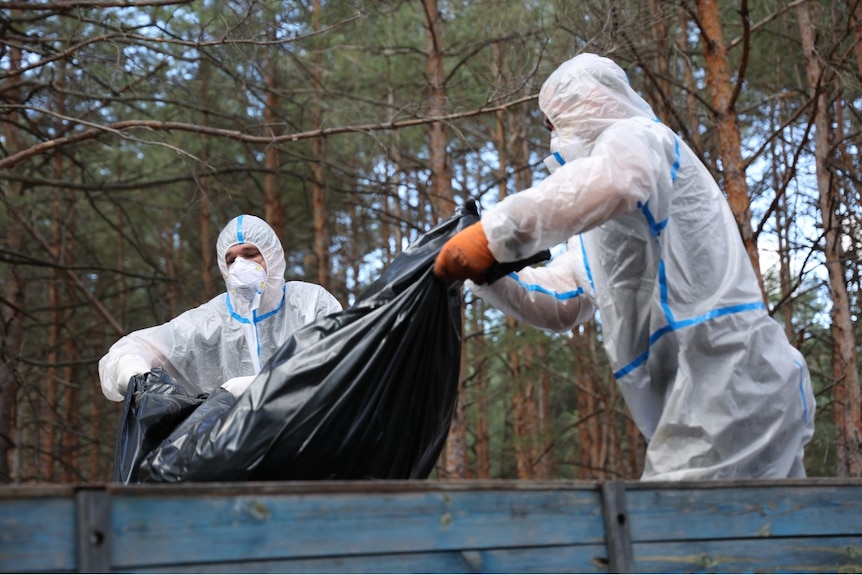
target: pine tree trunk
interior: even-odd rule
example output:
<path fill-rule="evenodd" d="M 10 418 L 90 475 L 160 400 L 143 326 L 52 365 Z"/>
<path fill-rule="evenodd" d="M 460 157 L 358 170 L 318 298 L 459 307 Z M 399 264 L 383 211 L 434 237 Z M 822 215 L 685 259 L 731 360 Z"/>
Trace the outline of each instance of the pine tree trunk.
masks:
<path fill-rule="evenodd" d="M 325 149 L 325 140 L 321 137 L 315 137 L 312 142 L 312 153 L 314 160 L 312 167 L 314 179 L 312 186 L 312 198 L 314 229 L 314 251 L 317 264 L 317 283 L 329 289 L 331 288 L 331 263 L 326 194 Z M 314 129 L 322 129 L 322 109 L 321 104 L 324 100 L 323 87 L 323 75 L 320 63 L 320 52 L 315 49 L 312 59 L 312 72 L 314 85 L 315 101 L 312 111 L 312 121 Z M 320 0 L 314 0 L 313 9 L 313 27 L 316 33 L 320 31 Z"/>
<path fill-rule="evenodd" d="M 540 345 L 537 352 L 542 368 L 539 373 L 539 387 L 537 395 L 538 406 L 537 411 L 537 438 L 538 448 L 537 452 L 536 475 L 537 479 L 549 480 L 553 478 L 553 464 L 551 418 L 550 401 L 551 381 L 549 373 L 545 366 L 547 362 L 546 348 Z"/>
<path fill-rule="evenodd" d="M 515 392 L 513 405 L 517 424 L 514 429 L 517 460 L 520 479 L 534 479 L 537 454 L 537 426 L 536 383 L 529 369 L 532 364 L 532 346 L 525 343 L 515 348 L 510 354 L 511 373 L 515 374 L 514 380 Z M 519 107 L 506 114 L 507 128 L 503 133 L 503 142 L 508 142 L 509 165 L 507 171 L 514 173 L 514 191 L 527 190 L 533 183 L 532 173 L 530 169 L 530 142 L 528 136 L 527 123 L 531 116 Z M 518 328 L 518 322 L 511 320 L 507 322 L 507 329 L 513 332 Z M 509 173 L 500 175 L 506 178 Z"/>
<path fill-rule="evenodd" d="M 26 309 L 25 290 L 25 280 L 14 266 L 10 266 L 10 270 L 5 276 L 3 296 L 7 304 L 1 307 L 0 336 L 0 482 L 16 482 L 18 474 L 13 459 L 15 452 L 16 413 L 18 384 L 17 371 L 22 340 L 22 326 Z M 19 116 L 13 107 L 5 113 L 6 121 L 2 122 L 6 150 L 13 152 L 21 149 L 18 130 Z M 24 229 L 13 217 L 5 231 L 5 247 L 12 253 L 23 253 Z M 12 104 L 20 99 L 18 86 L 21 77 L 16 74 L 9 74 L 5 87 L 6 101 Z M 9 70 L 14 71 L 21 69 L 22 57 L 20 49 L 11 48 L 9 52 Z M 7 188 L 7 201 L 14 202 L 23 195 L 22 186 L 12 181 Z"/>
<path fill-rule="evenodd" d="M 462 337 L 460 361 L 458 392 L 458 398 L 447 438 L 445 455 L 446 459 L 445 469 L 446 479 L 465 479 L 468 475 L 466 430 L 465 407 L 467 394 L 465 386 L 466 362 L 466 346 Z M 461 310 L 462 333 L 464 333 L 465 320 L 464 307 L 462 303 Z"/>
<path fill-rule="evenodd" d="M 649 55 L 650 80 L 645 85 L 645 95 L 652 105 L 659 118 L 667 123 L 675 116 L 670 108 L 672 104 L 669 64 L 671 60 L 670 40 L 669 29 L 666 18 L 663 13 L 664 7 L 670 4 L 662 0 L 649 0 L 641 6 L 644 17 L 650 19 L 651 48 Z"/>
<path fill-rule="evenodd" d="M 284 240 L 285 217 L 283 204 L 279 192 L 278 179 L 280 163 L 278 146 L 272 144 L 265 147 L 264 158 L 265 173 L 264 178 L 264 218 L 280 239 Z M 270 136 L 275 136 L 276 115 L 280 102 L 278 91 L 278 73 L 273 53 L 267 50 L 265 62 L 266 75 L 265 79 L 266 91 L 263 114 L 265 129 Z M 274 41 L 275 34 L 274 30 L 277 25 L 273 14 L 273 21 L 267 23 L 266 35 L 268 40 Z"/>
<path fill-rule="evenodd" d="M 391 177 L 388 181 L 387 197 L 384 204 L 392 217 L 384 219 L 383 237 L 392 239 L 396 247 L 396 251 L 384 250 L 383 256 L 387 266 L 400 252 L 404 238 L 401 225 L 403 214 L 399 192 L 402 182 L 401 176 L 402 172 L 401 141 L 399 130 L 394 130 L 390 136 L 390 143 L 387 151 L 390 164 Z M 392 82 L 391 63 L 387 56 L 387 103 L 391 111 L 389 118 L 390 123 L 395 120 L 397 107 L 395 87 Z M 392 226 L 389 225 L 390 220 L 396 223 Z"/>
<path fill-rule="evenodd" d="M 853 39 L 853 49 L 855 57 L 857 74 L 862 77 L 862 1 L 858 0 L 846 0 L 851 15 L 850 20 Z"/>
<path fill-rule="evenodd" d="M 216 295 L 221 290 L 216 288 L 213 274 L 215 254 L 211 220 L 210 189 L 210 178 L 205 174 L 198 179 L 198 187 L 200 195 L 200 204 L 199 217 L 201 266 L 200 270 L 203 290 L 203 301 L 207 301 Z M 207 62 L 201 61 L 199 65 L 200 93 L 201 102 L 209 102 L 210 76 L 210 68 Z M 203 132 L 200 137 L 202 166 L 210 165 L 210 149 L 208 135 Z M 209 127 L 209 108 L 206 104 L 202 109 L 201 124 L 205 127 Z"/>
<path fill-rule="evenodd" d="M 784 157 L 776 150 L 772 155 L 773 161 L 771 170 L 773 181 L 773 187 L 779 195 L 776 199 L 776 208 L 774 213 L 775 229 L 776 238 L 778 243 L 778 265 L 779 285 L 781 297 L 780 304 L 781 315 L 786 335 L 789 341 L 795 342 L 793 323 L 793 304 L 792 297 L 793 287 L 791 277 L 791 252 L 789 244 L 789 221 L 787 201 L 781 176 L 782 169 L 785 163 L 781 161 Z"/>
<path fill-rule="evenodd" d="M 682 70 L 682 79 L 685 97 L 685 120 L 689 127 L 686 132 L 689 136 L 689 143 L 695 151 L 701 149 L 700 133 L 697 127 L 699 123 L 698 114 L 697 82 L 696 82 L 690 59 L 686 58 L 680 58 Z M 677 43 L 677 48 L 680 54 L 688 54 L 690 50 L 688 39 L 688 34 L 678 34 Z M 679 30 L 688 30 L 690 23 L 686 9 L 679 7 Z"/>
<path fill-rule="evenodd" d="M 512 397 L 513 439 L 515 454 L 517 478 L 521 480 L 531 479 L 531 466 L 528 442 L 527 415 L 525 385 L 519 350 L 515 349 L 508 352 L 508 371 L 511 375 L 513 392 Z M 507 323 L 509 329 L 514 329 L 515 321 L 510 319 Z"/>
<path fill-rule="evenodd" d="M 426 44 L 426 69 L 430 92 L 428 115 L 432 117 L 443 116 L 446 112 L 447 92 L 445 82 L 444 55 L 441 32 L 441 16 L 436 0 L 422 0 L 425 16 Z M 431 180 L 431 205 L 438 220 L 446 219 L 454 213 L 454 199 L 451 186 L 451 168 L 447 153 L 448 137 L 443 122 L 431 122 L 428 127 Z"/>
<path fill-rule="evenodd" d="M 735 105 L 734 83 L 729 69 L 728 56 L 723 38 L 717 0 L 697 0 L 705 53 L 707 83 L 717 124 L 719 152 L 723 171 L 723 184 L 733 213 L 762 291 L 763 301 L 767 301 L 760 270 L 757 242 L 751 223 L 752 217 L 747 183 L 745 177 L 745 163 L 742 157 L 741 140 Z"/>
<path fill-rule="evenodd" d="M 490 439 L 488 413 L 488 382 L 486 349 L 484 331 L 483 310 L 484 306 L 479 299 L 473 299 L 475 322 L 471 359 L 475 366 L 475 383 L 474 387 L 475 407 L 475 466 L 477 479 L 487 479 L 491 477 L 490 447 Z"/>
<path fill-rule="evenodd" d="M 578 422 L 578 441 L 575 458 L 579 479 L 603 479 L 601 456 L 602 447 L 601 416 L 598 410 L 601 383 L 598 379 L 598 362 L 594 319 L 574 330 L 571 342 L 573 350 L 574 372 L 578 390 L 576 403 Z"/>
<path fill-rule="evenodd" d="M 87 466 L 86 470 L 81 469 L 88 481 L 95 482 L 109 479 L 111 474 L 103 473 L 103 465 L 112 460 L 108 457 L 102 457 L 101 441 L 103 428 L 104 406 L 107 403 L 98 388 L 98 384 L 94 385 L 83 386 L 79 395 L 82 399 L 81 405 L 88 405 L 90 421 L 89 433 L 93 440 L 89 442 Z"/>
<path fill-rule="evenodd" d="M 539 452 L 540 442 L 539 435 L 537 387 L 535 373 L 535 345 L 528 343 L 523 346 L 524 366 L 524 419 L 525 423 L 524 430 L 529 473 L 528 479 L 537 479 L 537 464 L 539 460 Z"/>
<path fill-rule="evenodd" d="M 81 429 L 82 421 L 80 414 L 80 391 L 78 385 L 67 385 L 63 397 L 63 406 L 64 422 L 60 444 L 60 457 L 62 462 L 61 481 L 68 484 L 82 479 L 81 455 L 83 448 L 83 439 L 77 431 Z M 64 382 L 75 382 L 80 381 L 77 377 L 77 369 L 70 364 L 63 367 L 63 374 Z M 64 351 L 67 358 L 80 357 L 74 340 L 67 337 L 64 346 Z"/>
<path fill-rule="evenodd" d="M 60 289 L 63 284 L 63 273 L 57 266 L 51 270 L 52 280 L 48 287 L 48 304 L 51 311 L 48 333 L 48 367 L 43 381 L 44 389 L 43 401 L 40 405 L 41 416 L 39 416 L 40 450 L 41 463 L 39 471 L 41 480 L 53 483 L 55 472 L 55 458 L 58 454 L 56 447 L 59 425 L 57 418 L 58 408 L 58 384 L 59 374 L 57 366 L 59 362 L 60 334 L 62 321 L 60 309 Z M 59 266 L 64 265 L 62 249 L 63 241 L 62 221 L 65 209 L 62 190 L 56 190 L 52 204 L 51 239 L 51 249 L 53 257 Z M 58 150 L 53 157 L 53 176 L 56 181 L 63 181 L 63 156 Z M 60 113 L 64 115 L 62 100 L 56 103 Z"/>
<path fill-rule="evenodd" d="M 426 43 L 426 70 L 429 93 L 428 116 L 437 117 L 445 114 L 447 97 L 445 81 L 444 56 L 441 29 L 441 16 L 436 0 L 422 0 Z M 451 169 L 447 151 L 448 137 L 443 122 L 430 122 L 428 126 L 428 148 L 431 177 L 430 188 L 428 192 L 430 205 L 436 221 L 445 219 L 453 215 L 455 206 L 451 183 Z M 466 356 L 466 347 L 462 338 L 461 351 L 462 362 L 459 379 L 458 408 L 453 419 L 446 445 L 446 475 L 450 478 L 464 478 L 466 470 L 466 432 L 463 408 L 466 398 L 464 394 L 464 363 Z M 462 330 L 465 323 L 463 304 L 461 310 L 461 320 Z"/>
<path fill-rule="evenodd" d="M 3 307 L 9 312 L 3 314 L 0 326 L 3 330 L 0 346 L 0 482 L 13 482 L 18 480 L 20 470 L 13 463 L 16 447 L 14 439 L 17 427 L 16 414 L 19 383 L 17 373 L 19 365 L 19 355 L 22 343 L 22 326 L 26 307 L 25 290 L 26 280 L 14 269 L 6 276 L 4 297 L 8 305 Z M 5 241 L 7 249 L 20 252 L 22 248 L 22 227 L 12 221 L 6 231 Z M 12 198 L 21 195 L 20 185 L 12 184 L 6 193 Z"/>
<path fill-rule="evenodd" d="M 163 222 L 161 235 L 163 252 L 162 255 L 165 267 L 166 274 L 170 281 L 168 287 L 168 298 L 167 313 L 170 318 L 176 317 L 179 312 L 179 300 L 178 281 L 172 281 L 178 279 L 177 269 L 181 269 L 178 260 L 178 255 L 174 240 L 175 227 L 173 221 L 172 215 L 166 208 L 163 212 Z"/>
<path fill-rule="evenodd" d="M 835 413 L 837 476 L 862 477 L 862 407 L 855 341 L 849 298 L 846 284 L 841 225 L 838 215 L 840 198 L 829 169 L 830 148 L 830 124 L 825 73 L 814 45 L 814 30 L 807 3 L 803 2 L 796 7 L 804 53 L 810 94 L 814 102 L 815 146 L 815 160 L 819 198 L 825 241 L 824 249 L 832 304 L 833 374 L 835 385 L 834 415 Z"/>

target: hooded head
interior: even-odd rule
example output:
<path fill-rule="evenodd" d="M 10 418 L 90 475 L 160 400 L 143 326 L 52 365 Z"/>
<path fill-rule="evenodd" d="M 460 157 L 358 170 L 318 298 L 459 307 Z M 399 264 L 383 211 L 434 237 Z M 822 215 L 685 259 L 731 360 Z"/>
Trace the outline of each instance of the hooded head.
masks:
<path fill-rule="evenodd" d="M 596 138 L 613 123 L 622 119 L 637 117 L 655 119 L 655 114 L 645 100 L 632 89 L 625 72 L 610 59 L 593 54 L 583 53 L 565 62 L 550 75 L 543 85 L 539 95 L 539 106 L 553 126 L 551 152 L 561 154 L 566 161 L 588 154 Z"/>
<path fill-rule="evenodd" d="M 231 247 L 241 244 L 251 244 L 259 250 L 264 260 L 266 271 L 266 278 L 258 310 L 259 315 L 275 309 L 280 305 L 283 293 L 284 277 L 286 267 L 283 248 L 275 232 L 264 220 L 252 215 L 240 215 L 231 220 L 220 233 L 216 245 L 219 268 L 227 287 L 233 309 L 242 316 L 248 317 L 252 303 L 247 299 L 240 297 L 229 280 L 229 268 L 226 261 L 226 254 Z"/>

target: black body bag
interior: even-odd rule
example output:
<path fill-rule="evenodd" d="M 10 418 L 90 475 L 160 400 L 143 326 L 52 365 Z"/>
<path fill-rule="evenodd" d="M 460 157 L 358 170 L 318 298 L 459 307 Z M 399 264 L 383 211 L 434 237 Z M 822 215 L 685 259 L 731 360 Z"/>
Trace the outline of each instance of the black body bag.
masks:
<path fill-rule="evenodd" d="M 275 354 L 245 392 L 237 398 L 221 387 L 207 396 L 190 394 L 160 368 L 132 379 L 125 399 L 115 454 L 114 480 L 126 483 L 149 482 L 345 479 L 427 479 L 445 443 L 457 398 L 461 342 L 461 282 L 443 283 L 433 275 L 433 262 L 445 242 L 461 229 L 479 220 L 472 200 L 456 215 L 422 235 L 401 253 L 349 309 L 329 315 L 298 330 Z M 547 251 L 527 260 L 493 267 L 486 278 L 489 282 L 530 263 L 549 258 Z"/>

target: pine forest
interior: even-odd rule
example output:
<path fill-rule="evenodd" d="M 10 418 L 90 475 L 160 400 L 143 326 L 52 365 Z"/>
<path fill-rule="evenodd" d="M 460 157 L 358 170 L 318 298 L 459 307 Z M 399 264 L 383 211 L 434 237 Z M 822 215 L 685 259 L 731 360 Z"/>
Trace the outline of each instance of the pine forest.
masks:
<path fill-rule="evenodd" d="M 120 405 L 104 398 L 96 365 L 114 341 L 132 331 L 165 322 L 226 290 L 216 261 L 215 238 L 236 214 L 256 214 L 272 224 L 286 249 L 287 278 L 322 284 L 346 307 L 419 235 L 474 199 L 481 211 L 547 177 L 548 134 L 536 99 L 543 82 L 560 63 L 584 51 L 611 57 L 666 124 L 693 148 L 724 191 L 761 285 L 770 314 L 808 361 L 816 396 L 816 431 L 805 452 L 808 476 L 862 477 L 862 417 L 857 336 L 862 284 L 862 170 L 858 152 L 862 127 L 862 0 L 7 0 L 0 4 L 0 481 L 6 483 L 93 483 L 110 481 Z M 460 398 L 445 447 L 431 476 L 436 479 L 598 480 L 639 478 L 646 444 L 630 417 L 603 349 L 601 317 L 563 335 L 536 329 L 509 318 L 464 290 Z"/>

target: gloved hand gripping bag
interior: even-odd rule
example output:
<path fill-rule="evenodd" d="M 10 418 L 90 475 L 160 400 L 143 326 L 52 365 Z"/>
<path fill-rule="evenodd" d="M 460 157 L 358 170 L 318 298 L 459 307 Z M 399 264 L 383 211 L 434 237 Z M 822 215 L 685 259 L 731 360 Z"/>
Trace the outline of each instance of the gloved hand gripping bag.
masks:
<path fill-rule="evenodd" d="M 446 439 L 457 398 L 461 331 L 461 284 L 440 282 L 433 274 L 433 262 L 446 240 L 479 218 L 472 201 L 457 214 L 419 237 L 390 264 L 349 309 L 330 315 L 297 331 L 268 363 L 246 391 L 234 402 L 215 392 L 143 459 L 138 477 L 129 480 L 143 482 L 340 479 L 425 479 L 431 472 Z"/>

